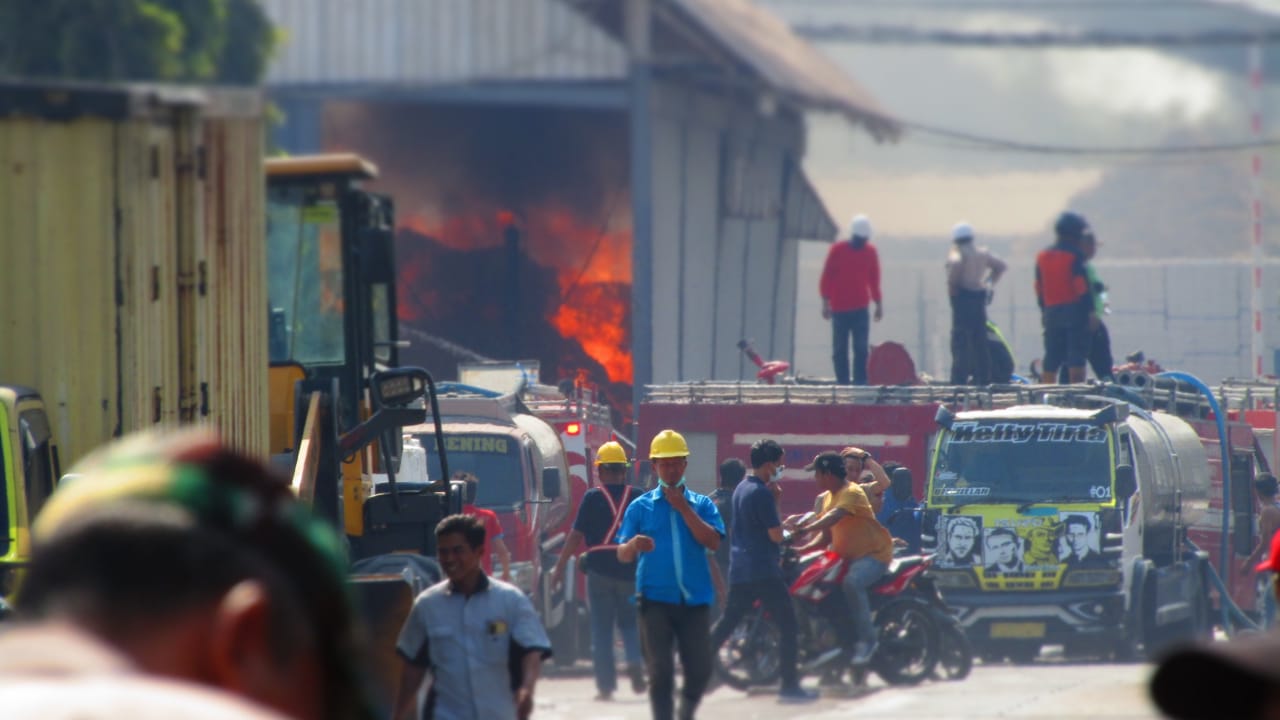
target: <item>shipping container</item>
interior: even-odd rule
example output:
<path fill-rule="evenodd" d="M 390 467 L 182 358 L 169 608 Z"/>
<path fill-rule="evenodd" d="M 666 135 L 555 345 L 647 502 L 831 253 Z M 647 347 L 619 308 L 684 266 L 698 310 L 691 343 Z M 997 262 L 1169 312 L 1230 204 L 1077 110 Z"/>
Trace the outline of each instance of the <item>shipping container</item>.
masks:
<path fill-rule="evenodd" d="M 267 372 L 262 98 L 257 91 L 137 85 L 39 84 L 0 80 L 0 379 L 37 388 L 45 397 L 65 468 L 107 439 L 135 429 L 192 422 L 212 422 L 233 445 L 258 455 L 266 453 Z"/>

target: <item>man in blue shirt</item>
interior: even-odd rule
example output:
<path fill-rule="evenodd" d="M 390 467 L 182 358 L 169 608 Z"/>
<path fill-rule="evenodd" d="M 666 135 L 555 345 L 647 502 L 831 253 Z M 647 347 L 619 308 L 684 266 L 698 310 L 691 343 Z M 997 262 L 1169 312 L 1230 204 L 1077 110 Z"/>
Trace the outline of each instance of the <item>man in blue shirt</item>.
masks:
<path fill-rule="evenodd" d="M 782 489 L 775 480 L 783 468 L 784 449 L 775 440 L 763 439 L 753 445 L 750 452 L 752 475 L 738 485 L 733 494 L 728 598 L 723 616 L 712 630 L 710 643 L 715 652 L 758 600 L 778 626 L 781 682 L 780 697 L 790 700 L 811 699 L 815 697 L 800 687 L 797 670 L 797 626 L 787 584 L 781 571 L 779 545 L 783 536 L 777 501 Z"/>
<path fill-rule="evenodd" d="M 913 480 L 909 469 L 893 462 L 886 462 L 884 468 L 891 478 L 890 488 L 884 499 L 881 509 L 877 514 L 877 520 L 888 529 L 893 537 L 903 541 L 909 554 L 919 554 L 921 550 L 921 515 L 919 503 L 913 496 Z"/>
<path fill-rule="evenodd" d="M 689 450 L 683 436 L 670 429 L 661 431 L 651 442 L 650 458 L 659 479 L 658 487 L 634 500 L 628 507 L 617 535 L 618 559 L 625 563 L 638 562 L 636 578 L 642 644 L 650 682 L 649 693 L 653 720 L 672 720 L 674 699 L 674 648 L 678 648 L 684 672 L 679 720 L 691 720 L 711 676 L 710 609 L 714 596 L 707 553 L 716 551 L 724 534 L 723 522 L 710 498 L 686 489 L 684 476 Z"/>
<path fill-rule="evenodd" d="M 453 515 L 442 520 L 436 527 L 437 554 L 446 579 L 421 592 L 415 600 L 395 646 L 404 662 L 393 717 L 400 720 L 410 719 L 419 690 L 430 670 L 435 720 L 488 720 L 495 718 L 526 720 L 532 714 L 535 688 L 543 661 L 551 655 L 549 639 L 528 597 L 516 586 L 486 576 L 480 564 L 485 532 L 482 522 L 471 515 Z"/>

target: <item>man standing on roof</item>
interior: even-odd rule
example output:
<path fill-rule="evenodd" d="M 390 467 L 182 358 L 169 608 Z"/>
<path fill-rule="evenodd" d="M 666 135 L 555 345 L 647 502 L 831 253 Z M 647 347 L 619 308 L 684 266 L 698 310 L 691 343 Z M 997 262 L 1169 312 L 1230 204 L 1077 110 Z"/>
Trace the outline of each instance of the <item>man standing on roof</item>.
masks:
<path fill-rule="evenodd" d="M 647 688 L 643 668 L 635 605 L 635 564 L 622 564 L 616 555 L 617 546 L 610 542 L 618 529 L 627 508 L 642 492 L 626 483 L 627 469 L 630 463 L 622 446 L 615 441 L 602 444 L 595 456 L 600 486 L 588 490 L 583 497 L 571 531 L 551 575 L 552 588 L 560 587 L 568 559 L 575 556 L 585 543 L 588 549 L 581 557 L 581 565 L 587 573 L 587 591 L 590 610 L 593 667 L 599 700 L 610 701 L 618 683 L 614 653 L 614 624 L 622 636 L 629 679 L 634 693 L 644 693 Z"/>
<path fill-rule="evenodd" d="M 1059 367 L 1066 365 L 1069 383 L 1082 383 L 1085 378 L 1085 364 L 1090 337 L 1099 324 L 1088 282 L 1082 245 L 1090 226 L 1082 216 L 1073 212 L 1063 212 L 1055 223 L 1056 243 L 1038 254 L 1036 262 L 1035 288 L 1038 303 L 1042 311 L 1042 323 L 1044 334 L 1044 352 L 1041 381 L 1045 384 L 1056 384 Z"/>
<path fill-rule="evenodd" d="M 659 481 L 655 489 L 638 497 L 627 509 L 616 538 L 618 559 L 625 563 L 638 561 L 636 581 L 642 642 L 650 683 L 649 693 L 653 720 L 692 719 L 712 673 L 712 649 L 710 643 L 710 608 L 714 597 L 708 553 L 716 551 L 725 533 L 722 519 L 710 498 L 687 489 L 684 475 L 690 451 L 683 436 L 667 428 L 652 439 L 650 458 Z M 678 648 L 685 675 L 678 714 L 674 714 L 674 649 Z"/>
<path fill-rule="evenodd" d="M 991 382 L 991 361 L 988 344 L 986 307 L 990 300 L 993 288 L 1008 266 L 985 247 L 975 246 L 973 226 L 966 222 L 960 222 L 953 227 L 953 244 L 946 263 L 947 283 L 953 318 L 951 340 L 952 359 L 951 384 L 965 384 L 986 385 Z"/>
<path fill-rule="evenodd" d="M 838 238 L 831 246 L 822 271 L 819 288 L 823 303 L 823 317 L 832 322 L 833 360 L 837 384 L 850 384 L 849 345 L 851 337 L 853 346 L 853 362 L 852 385 L 867 385 L 867 369 L 870 317 L 868 306 L 874 302 L 874 319 L 878 322 L 882 317 L 880 269 L 876 248 L 870 242 L 872 228 L 869 219 L 862 214 L 852 219 L 847 240 Z"/>

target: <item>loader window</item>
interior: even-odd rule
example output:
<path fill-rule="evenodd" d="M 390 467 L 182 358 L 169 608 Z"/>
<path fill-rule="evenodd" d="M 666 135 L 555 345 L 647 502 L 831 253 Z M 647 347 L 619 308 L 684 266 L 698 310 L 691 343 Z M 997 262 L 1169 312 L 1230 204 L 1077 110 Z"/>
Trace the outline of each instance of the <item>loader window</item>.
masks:
<path fill-rule="evenodd" d="M 318 197 L 309 187 L 270 187 L 268 197 L 268 289 L 272 332 L 270 361 L 275 362 L 296 362 L 306 366 L 343 364 L 345 360 L 343 259 L 341 239 L 341 215 L 336 202 Z"/>
<path fill-rule="evenodd" d="M 1104 502 L 1111 497 L 1113 482 L 1110 431 L 1079 422 L 1043 421 L 1013 421 L 957 422 L 942 436 L 931 491 L 931 502 L 936 505 L 963 502 L 1035 502 L 1050 499 L 1061 501 Z"/>

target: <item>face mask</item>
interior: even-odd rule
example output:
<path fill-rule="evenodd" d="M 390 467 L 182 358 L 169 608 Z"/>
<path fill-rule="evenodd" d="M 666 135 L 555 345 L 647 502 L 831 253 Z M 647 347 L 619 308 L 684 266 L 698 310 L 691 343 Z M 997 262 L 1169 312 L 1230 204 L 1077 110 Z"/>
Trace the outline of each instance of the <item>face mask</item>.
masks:
<path fill-rule="evenodd" d="M 673 486 L 667 483 L 663 480 L 659 479 L 660 484 L 665 487 L 674 487 L 678 488 L 680 487 L 684 487 L 686 482 L 683 476 L 678 483 Z"/>

